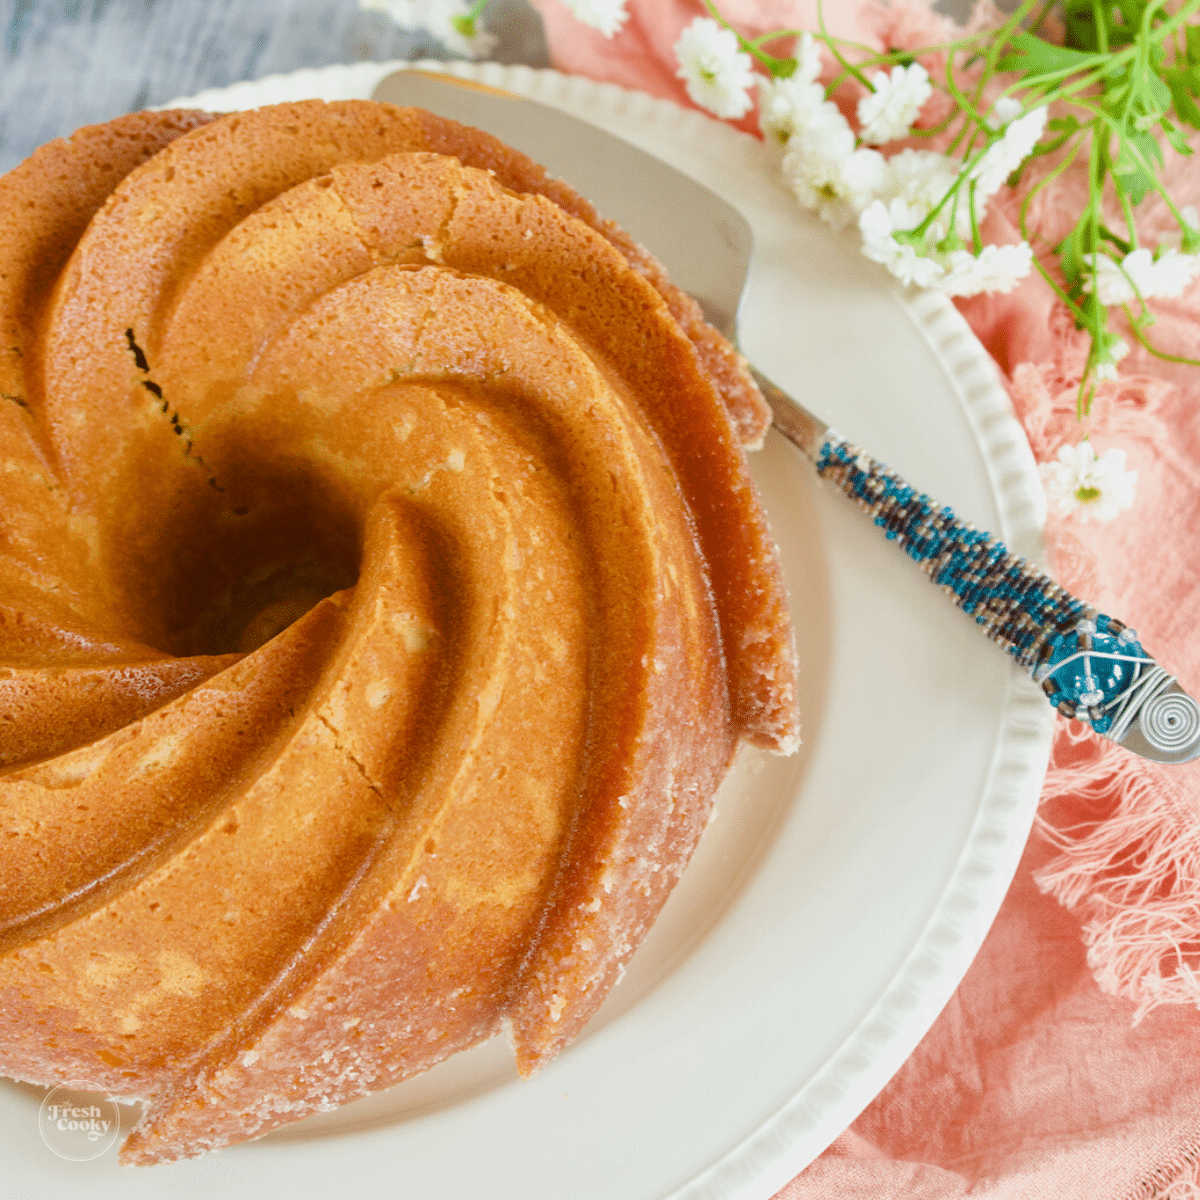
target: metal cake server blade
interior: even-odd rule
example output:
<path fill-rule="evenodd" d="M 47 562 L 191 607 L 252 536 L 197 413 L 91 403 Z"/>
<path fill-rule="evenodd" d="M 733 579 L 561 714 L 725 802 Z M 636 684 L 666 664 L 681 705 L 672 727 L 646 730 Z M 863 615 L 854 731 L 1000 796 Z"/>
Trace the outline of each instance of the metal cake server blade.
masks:
<path fill-rule="evenodd" d="M 771 410 L 775 427 L 813 462 L 818 473 L 852 498 L 987 634 L 1029 670 L 1062 716 L 1088 721 L 1093 729 L 1140 756 L 1162 763 L 1182 763 L 1200 757 L 1200 706 L 1143 648 L 1133 631 L 1060 588 L 1040 569 L 912 487 L 751 367 Z M 524 153 L 572 187 L 660 259 L 674 283 L 699 301 L 710 323 L 737 345 L 739 309 L 749 276 L 754 244 L 752 229 L 740 212 L 695 180 L 621 138 L 561 110 L 456 76 L 406 68 L 384 78 L 372 98 L 403 106 L 420 107 L 488 132 Z M 670 198 L 670 204 L 643 204 L 646 194 Z"/>

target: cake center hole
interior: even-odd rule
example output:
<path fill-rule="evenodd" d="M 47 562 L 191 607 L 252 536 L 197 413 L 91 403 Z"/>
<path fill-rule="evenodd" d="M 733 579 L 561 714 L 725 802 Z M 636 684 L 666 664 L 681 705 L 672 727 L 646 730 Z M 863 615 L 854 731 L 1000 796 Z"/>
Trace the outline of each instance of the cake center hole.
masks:
<path fill-rule="evenodd" d="M 222 494 L 200 484 L 179 491 L 159 508 L 159 520 L 122 543 L 136 546 L 136 553 L 125 557 L 119 575 L 131 630 L 142 640 L 176 656 L 248 653 L 270 641 L 328 596 L 356 585 L 361 550 L 359 521 L 341 488 L 332 487 L 302 462 L 270 470 L 239 462 L 223 466 L 223 477 L 231 482 Z"/>
<path fill-rule="evenodd" d="M 250 572 L 235 582 L 227 592 L 217 597 L 200 616 L 209 653 L 250 652 L 265 644 L 302 617 L 325 598 L 355 583 L 352 573 L 338 570 L 309 557 L 273 568 L 264 567 Z"/>

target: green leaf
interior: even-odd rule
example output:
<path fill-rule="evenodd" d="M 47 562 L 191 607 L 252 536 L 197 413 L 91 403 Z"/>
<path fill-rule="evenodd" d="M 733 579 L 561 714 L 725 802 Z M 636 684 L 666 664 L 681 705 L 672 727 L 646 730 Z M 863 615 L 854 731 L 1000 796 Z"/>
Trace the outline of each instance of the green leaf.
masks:
<path fill-rule="evenodd" d="M 1069 135 L 1079 129 L 1082 125 L 1074 115 L 1068 115 L 1064 117 L 1053 117 L 1048 120 L 1047 127 L 1051 130 L 1057 132 L 1063 132 Z"/>
<path fill-rule="evenodd" d="M 1200 25 L 1190 24 L 1185 27 L 1185 55 L 1193 63 L 1200 63 Z"/>
<path fill-rule="evenodd" d="M 1176 131 L 1169 135 L 1169 139 L 1173 146 L 1182 157 L 1189 157 L 1194 154 L 1194 150 L 1183 133 Z"/>
<path fill-rule="evenodd" d="M 1145 132 L 1129 132 L 1120 136 L 1118 153 L 1113 162 L 1112 171 L 1119 181 L 1119 185 L 1127 194 L 1134 205 L 1140 204 L 1145 195 L 1155 187 L 1154 165 L 1162 166 L 1161 149 L 1153 135 Z"/>
<path fill-rule="evenodd" d="M 1122 256 L 1128 254 L 1133 248 L 1129 242 L 1111 230 L 1106 225 L 1100 224 L 1098 231 L 1100 238 L 1111 243 L 1121 252 Z"/>
<path fill-rule="evenodd" d="M 1049 130 L 1058 136 L 1047 138 L 1035 145 L 1029 155 L 1029 159 L 1052 154 L 1062 147 L 1082 126 L 1079 120 L 1071 114 L 1065 117 L 1058 117 L 1050 119 L 1047 124 Z"/>
<path fill-rule="evenodd" d="M 1147 84 L 1151 94 L 1148 107 L 1151 112 L 1158 113 L 1166 112 L 1170 107 L 1172 100 L 1172 92 L 1167 83 L 1157 75 L 1151 73 L 1147 79 Z"/>
<path fill-rule="evenodd" d="M 1165 136 L 1172 146 L 1180 155 L 1185 157 L 1190 156 L 1193 152 L 1185 134 L 1169 122 L 1164 119 L 1162 126 Z"/>
<path fill-rule="evenodd" d="M 1132 135 L 1130 140 L 1135 144 L 1148 168 L 1152 170 L 1156 167 L 1161 169 L 1164 164 L 1161 148 L 1157 140 L 1152 133 L 1145 131 L 1141 131 Z"/>
<path fill-rule="evenodd" d="M 1140 26 L 1147 0 L 1116 0 L 1112 9 L 1112 23 L 1110 27 L 1110 45 L 1125 45 L 1132 41 Z M 1119 12 L 1123 19 L 1119 23 L 1115 16 Z"/>
<path fill-rule="evenodd" d="M 1094 289 L 1092 291 L 1084 294 L 1080 304 L 1086 318 L 1088 326 L 1094 329 L 1099 326 L 1102 330 L 1107 321 L 1107 308 L 1101 304 Z M 1104 334 L 1101 333 L 1101 344 L 1104 350 L 1111 350 L 1111 342 L 1104 347 Z M 1098 349 L 1094 344 L 1093 353 Z"/>
<path fill-rule="evenodd" d="M 1127 97 L 1131 90 L 1132 85 L 1126 73 L 1121 73 L 1104 80 L 1104 107 L 1117 118 L 1119 119 Z"/>
<path fill-rule="evenodd" d="M 1023 31 L 1011 37 L 1010 45 L 1014 48 L 997 63 L 997 70 L 1003 72 L 1015 71 L 1033 75 L 1053 74 L 1061 72 L 1068 74 L 1089 69 L 1102 63 L 1107 56 L 1083 52 L 1048 42 L 1030 33 Z"/>
<path fill-rule="evenodd" d="M 1080 221 L 1053 250 L 1059 260 L 1070 293 L 1074 294 L 1078 291 L 1084 274 L 1084 262 L 1082 242 L 1082 229 L 1083 221 Z"/>
<path fill-rule="evenodd" d="M 1166 70 L 1163 76 L 1169 89 L 1175 113 L 1181 121 L 1200 130 L 1200 107 L 1194 98 L 1185 72 L 1181 70 Z"/>

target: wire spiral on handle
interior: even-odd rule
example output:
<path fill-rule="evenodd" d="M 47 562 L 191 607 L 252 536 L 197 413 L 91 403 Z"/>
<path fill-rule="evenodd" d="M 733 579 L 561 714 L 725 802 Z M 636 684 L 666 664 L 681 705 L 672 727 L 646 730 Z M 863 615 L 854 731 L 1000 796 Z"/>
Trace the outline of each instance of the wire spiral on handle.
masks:
<path fill-rule="evenodd" d="M 1192 698 L 1179 692 L 1156 696 L 1143 706 L 1139 714 L 1143 734 L 1153 746 L 1167 752 L 1180 752 L 1200 736 L 1200 708 Z"/>

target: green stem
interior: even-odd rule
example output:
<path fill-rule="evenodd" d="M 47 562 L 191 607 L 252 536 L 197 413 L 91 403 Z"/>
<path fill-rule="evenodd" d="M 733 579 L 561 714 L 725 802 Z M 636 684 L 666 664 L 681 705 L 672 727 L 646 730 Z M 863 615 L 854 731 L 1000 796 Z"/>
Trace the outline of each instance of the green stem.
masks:
<path fill-rule="evenodd" d="M 1124 188 L 1116 187 L 1114 189 L 1121 205 L 1129 236 L 1129 242 L 1131 249 L 1136 249 L 1138 245 L 1138 240 L 1135 220 L 1130 199 Z"/>
<path fill-rule="evenodd" d="M 972 179 L 968 187 L 968 203 L 973 245 L 973 253 L 977 256 L 982 252 L 983 243 L 979 227 L 977 208 L 975 201 L 976 180 Z"/>
<path fill-rule="evenodd" d="M 1039 0 L 1023 0 L 996 33 L 985 50 L 984 68 L 975 87 L 974 108 L 979 105 L 985 92 L 987 85 L 996 72 L 996 65 L 1013 34 L 1021 25 L 1025 17 Z M 953 60 L 952 53 L 947 62 L 948 74 Z"/>
<path fill-rule="evenodd" d="M 1078 326 L 1082 327 L 1086 322 L 1086 315 L 1079 306 L 1049 273 L 1035 253 L 1033 260 L 1034 266 L 1045 281 L 1068 310 Z"/>
<path fill-rule="evenodd" d="M 1125 139 L 1125 144 L 1150 179 L 1153 189 L 1163 200 L 1177 221 L 1182 225 L 1186 224 L 1176 205 L 1159 179 L 1156 172 L 1148 162 L 1135 142 L 1129 139 Z M 1112 127 L 1112 131 L 1122 137 L 1120 129 L 1107 114 L 1100 111 L 1097 115 L 1101 122 Z"/>
<path fill-rule="evenodd" d="M 951 57 L 947 59 L 946 70 L 946 78 L 947 88 L 963 114 L 967 119 L 963 128 L 948 149 L 948 153 L 955 152 L 963 136 L 971 132 L 971 144 L 977 131 L 987 130 L 986 122 L 977 109 L 975 103 L 964 94 L 958 86 L 954 77 Z M 976 128 L 971 129 L 972 123 Z"/>
<path fill-rule="evenodd" d="M 863 71 L 876 67 L 884 67 L 907 63 L 919 57 L 947 48 L 958 47 L 976 39 L 977 34 L 969 38 L 934 46 L 920 48 L 915 51 L 902 51 L 874 52 L 868 47 L 862 47 L 867 52 L 864 58 L 857 63 L 858 70 Z M 849 78 L 853 77 L 849 70 L 842 70 L 830 83 L 827 90 L 831 94 Z M 841 41 L 843 47 L 853 44 Z"/>
<path fill-rule="evenodd" d="M 852 76 L 871 92 L 876 91 L 874 87 L 862 72 L 843 56 L 837 46 L 837 40 L 830 36 L 825 25 L 823 11 L 823 0 L 818 0 L 817 12 L 821 40 L 827 45 L 837 61 L 842 67 L 844 72 Z"/>
<path fill-rule="evenodd" d="M 1081 220 L 1087 220 L 1089 229 L 1093 283 L 1094 288 L 1097 257 L 1099 253 L 1099 238 L 1098 227 L 1101 217 L 1099 210 L 1099 197 L 1095 185 L 1098 174 L 1102 177 L 1103 168 L 1101 163 L 1102 149 L 1100 139 L 1092 135 L 1089 157 L 1089 201 Z M 1089 306 L 1088 325 L 1094 350 L 1102 345 L 1103 326 L 1101 316 L 1102 310 L 1098 295 L 1093 293 L 1093 303 Z M 1086 371 L 1080 383 L 1080 390 L 1077 400 L 1077 415 L 1081 420 L 1090 410 L 1091 393 L 1084 400 L 1083 393 L 1090 372 Z"/>
<path fill-rule="evenodd" d="M 1108 29 L 1101 6 L 1100 0 L 1090 0 L 1097 32 L 1097 41 L 1099 52 L 1108 54 Z"/>
<path fill-rule="evenodd" d="M 1130 328 L 1135 339 L 1145 350 L 1158 359 L 1184 365 L 1200 367 L 1200 360 L 1189 358 L 1185 356 L 1171 354 L 1156 347 L 1150 343 L 1143 333 L 1138 322 L 1133 317 L 1127 304 L 1124 309 L 1129 320 Z"/>
<path fill-rule="evenodd" d="M 1066 171 L 1073 162 L 1086 136 L 1081 132 L 1069 150 L 1063 156 L 1058 164 L 1030 189 L 1022 203 L 1019 215 L 1019 226 L 1023 239 L 1032 245 L 1034 239 L 1027 227 L 1028 208 L 1036 195 Z M 1067 303 L 1074 309 L 1073 305 L 1068 299 Z"/>
<path fill-rule="evenodd" d="M 798 29 L 787 29 L 785 30 L 772 31 L 763 34 L 747 43 L 749 46 L 758 47 L 765 43 L 775 40 L 787 37 L 798 38 L 805 32 L 811 32 Z"/>
<path fill-rule="evenodd" d="M 779 33 L 765 34 L 752 41 L 747 39 L 727 21 L 717 8 L 713 0 L 704 0 L 705 6 L 715 21 L 734 34 L 741 49 L 747 52 L 765 66 L 772 78 L 786 78 L 794 72 L 797 63 L 794 57 L 778 58 L 761 49 L 761 43 L 785 36 L 791 31 L 780 31 Z"/>

